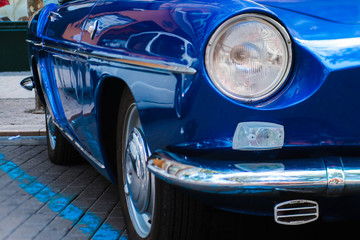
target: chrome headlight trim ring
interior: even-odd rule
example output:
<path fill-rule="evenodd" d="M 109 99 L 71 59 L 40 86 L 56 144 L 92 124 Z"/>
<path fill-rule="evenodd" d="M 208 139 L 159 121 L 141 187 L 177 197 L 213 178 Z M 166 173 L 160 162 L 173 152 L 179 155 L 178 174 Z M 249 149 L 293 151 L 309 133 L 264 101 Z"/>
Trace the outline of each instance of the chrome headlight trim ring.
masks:
<path fill-rule="evenodd" d="M 266 99 L 276 93 L 285 83 L 288 78 L 291 69 L 293 56 L 292 51 L 292 41 L 286 29 L 278 22 L 272 18 L 265 15 L 252 13 L 246 13 L 231 18 L 220 25 L 212 35 L 206 47 L 205 58 L 205 67 L 211 81 L 219 91 L 231 98 L 239 101 L 251 103 Z M 269 27 L 282 38 L 286 53 L 285 57 L 286 65 L 280 72 L 280 74 L 278 78 L 274 80 L 268 89 L 265 93 L 257 94 L 253 96 L 244 96 L 236 94 L 230 91 L 223 86 L 216 75 L 212 69 L 214 64 L 212 58 L 215 54 L 216 48 L 215 46 L 227 30 L 232 27 L 239 23 L 249 22 L 253 21 L 267 25 Z"/>

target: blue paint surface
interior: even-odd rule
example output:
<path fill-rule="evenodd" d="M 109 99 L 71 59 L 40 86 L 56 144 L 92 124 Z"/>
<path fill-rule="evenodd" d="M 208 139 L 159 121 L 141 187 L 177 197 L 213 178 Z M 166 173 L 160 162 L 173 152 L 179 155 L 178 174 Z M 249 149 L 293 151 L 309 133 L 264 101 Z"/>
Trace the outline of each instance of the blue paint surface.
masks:
<path fill-rule="evenodd" d="M 69 197 L 65 197 L 53 191 L 45 185 L 37 181 L 37 178 L 29 175 L 16 164 L 11 161 L 6 159 L 4 155 L 0 153 L 0 170 L 8 174 L 9 177 L 18 182 L 20 187 L 28 193 L 34 196 L 39 201 L 46 204 L 53 211 L 59 214 L 60 217 L 72 221 L 73 225 L 91 239 L 109 239 L 107 240 L 116 239 L 127 239 L 127 236 L 119 230 L 108 224 L 95 214 L 90 212 L 86 212 L 75 205 L 71 204 L 73 198 Z"/>
<path fill-rule="evenodd" d="M 267 160 L 287 158 L 297 160 L 301 156 L 310 160 L 312 153 L 305 152 L 303 148 L 326 155 L 324 148 L 330 149 L 335 156 L 342 147 L 360 148 L 360 116 L 359 91 L 360 59 L 359 0 L 334 1 L 320 0 L 257 0 L 253 1 L 239 0 L 157 1 L 121 0 L 77 0 L 60 6 L 52 5 L 63 19 L 55 21 L 47 19 L 51 6 L 44 9 L 41 15 L 36 15 L 29 25 L 30 55 L 33 60 L 33 71 L 35 79 L 42 79 L 36 85 L 41 98 L 43 92 L 46 103 L 57 124 L 83 153 L 85 157 L 102 174 L 113 182 L 117 182 L 115 158 L 110 154 L 115 147 L 117 121 L 118 105 L 123 87 L 130 90 L 138 109 L 143 132 L 151 153 L 163 150 L 182 155 L 182 160 L 195 155 L 210 167 L 228 171 L 226 160 L 236 160 L 240 162 L 251 162 L 255 159 Z M 292 67 L 285 83 L 277 92 L 262 101 L 246 102 L 233 99 L 223 94 L 215 85 L 210 77 L 205 60 L 209 41 L 220 25 L 237 15 L 250 14 L 266 15 L 283 26 L 277 28 L 288 33 L 291 39 Z M 232 141 L 237 124 L 251 121 L 276 123 L 285 127 L 284 148 L 274 151 L 255 152 L 252 156 L 248 151 L 236 151 L 232 149 Z M 158 69 L 157 64 L 187 67 L 196 70 L 196 74 L 190 75 Z M 246 212 L 246 207 L 235 200 L 225 208 L 241 207 Z M 10 164 L 4 168 L 12 168 Z M 171 183 L 172 179 L 164 179 Z"/>
<path fill-rule="evenodd" d="M 350 0 L 332 2 L 321 0 L 316 1 L 300 0 L 212 1 L 208 0 L 192 1 L 145 1 L 113 0 L 89 1 L 84 0 L 72 2 L 57 8 L 58 13 L 63 16 L 62 20 L 48 23 L 47 13 L 41 13 L 37 21 L 35 17 L 29 27 L 29 39 L 38 44 L 31 46 L 31 53 L 41 70 L 41 86 L 47 103 L 59 126 L 92 156 L 106 167 L 102 168 L 94 164 L 97 170 L 112 181 L 116 182 L 112 159 L 104 152 L 107 146 L 100 134 L 108 134 L 106 129 L 116 129 L 116 123 L 107 122 L 108 116 L 103 116 L 103 102 L 109 95 L 114 103 L 114 113 L 118 111 L 115 99 L 120 95 L 109 90 L 124 84 L 130 89 L 138 108 L 143 131 L 151 152 L 158 150 L 167 150 L 172 147 L 199 145 L 204 142 L 216 143 L 225 139 L 232 139 L 238 123 L 250 121 L 272 122 L 283 125 L 286 131 L 285 146 L 302 151 L 299 146 L 314 147 L 322 145 L 341 146 L 345 145 L 360 146 L 360 131 L 357 127 L 360 118 L 358 101 L 360 45 L 358 1 Z M 204 58 L 208 41 L 219 26 L 228 19 L 245 13 L 262 14 L 272 18 L 284 26 L 292 41 L 292 68 L 285 85 L 274 95 L 263 101 L 249 103 L 231 99 L 218 90 L 209 77 Z M 197 74 L 191 75 L 179 74 L 122 63 L 113 59 L 123 59 L 128 57 L 143 61 L 179 64 L 196 69 Z M 87 29 L 97 20 L 101 25 L 93 38 Z M 224 147 L 212 144 L 216 149 L 198 149 L 223 152 Z M 43 42 L 49 48 L 43 54 L 39 54 Z M 54 51 L 53 46 L 58 46 L 68 51 Z M 199 150 L 184 148 L 183 155 L 187 155 L 187 151 Z M 89 58 L 85 56 L 89 53 L 97 53 Z M 224 150 L 232 150 L 231 145 Z M 50 11 L 49 7 L 42 11 Z M 217 159 L 220 164 L 223 159 Z"/>

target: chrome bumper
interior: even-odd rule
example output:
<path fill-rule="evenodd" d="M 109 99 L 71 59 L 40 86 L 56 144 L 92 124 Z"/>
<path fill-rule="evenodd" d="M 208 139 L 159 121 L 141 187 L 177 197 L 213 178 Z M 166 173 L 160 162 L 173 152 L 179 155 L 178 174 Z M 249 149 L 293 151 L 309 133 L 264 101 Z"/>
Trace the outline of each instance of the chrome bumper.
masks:
<path fill-rule="evenodd" d="M 167 182 L 178 186 L 198 191 L 213 193 L 254 195 L 273 195 L 282 192 L 304 193 L 319 196 L 334 196 L 343 194 L 360 192 L 360 158 L 327 157 L 323 158 L 299 159 L 292 159 L 279 161 L 247 162 L 238 162 L 216 161 L 212 160 L 206 161 L 194 158 L 190 159 L 186 157 L 167 152 L 157 152 L 150 157 L 148 163 L 148 168 L 153 174 Z"/>

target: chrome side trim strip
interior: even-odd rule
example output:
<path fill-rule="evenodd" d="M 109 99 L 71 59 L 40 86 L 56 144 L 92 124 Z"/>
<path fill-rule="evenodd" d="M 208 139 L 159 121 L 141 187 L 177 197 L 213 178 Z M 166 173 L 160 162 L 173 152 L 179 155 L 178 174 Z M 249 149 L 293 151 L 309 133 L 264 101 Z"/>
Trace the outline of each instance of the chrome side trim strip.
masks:
<path fill-rule="evenodd" d="M 129 65 L 138 66 L 147 68 L 175 73 L 180 74 L 193 75 L 197 73 L 196 69 L 189 66 L 179 64 L 171 62 L 165 62 L 157 60 L 144 59 L 139 57 L 132 57 L 123 55 L 115 54 L 108 54 L 106 55 L 101 52 L 95 52 L 90 53 L 83 51 L 74 50 L 67 48 L 41 43 L 37 43 L 28 39 L 27 42 L 35 46 L 53 50 L 61 51 L 65 53 L 73 54 L 77 54 L 80 56 L 87 58 L 95 58 L 103 60 L 112 62 L 116 62 Z"/>
<path fill-rule="evenodd" d="M 144 60 L 140 58 L 136 58 L 122 55 L 118 55 L 114 56 L 110 55 L 106 56 L 101 54 L 87 53 L 83 52 L 79 52 L 79 55 L 81 55 L 85 57 L 92 57 L 104 60 L 109 61 L 117 62 L 130 65 L 138 66 L 147 68 L 154 69 L 176 73 L 180 74 L 193 75 L 197 73 L 195 69 L 191 67 L 178 64 L 169 62 L 165 63 L 161 61 L 154 61 L 156 60 L 150 61 L 144 61 Z"/>
<path fill-rule="evenodd" d="M 76 148 L 82 153 L 90 160 L 94 163 L 99 167 L 102 169 L 105 169 L 105 166 L 99 161 L 95 158 L 87 151 L 76 141 L 75 140 L 71 135 L 66 132 L 64 128 L 59 125 L 55 120 L 54 123 L 57 127 L 64 135 L 73 145 Z"/>
<path fill-rule="evenodd" d="M 32 41 L 33 40 L 28 40 L 27 38 L 26 42 L 33 45 L 34 46 L 38 47 L 42 47 L 43 45 L 44 44 L 40 42 L 40 43 Z"/>
<path fill-rule="evenodd" d="M 190 189 L 203 192 L 239 194 L 250 195 L 275 195 L 281 192 L 292 192 L 312 194 L 319 196 L 336 196 L 340 194 L 360 192 L 360 171 L 351 171 L 350 175 L 350 169 L 356 170 L 360 168 L 360 158 L 349 161 L 345 167 L 341 158 L 292 159 L 279 161 L 272 163 L 267 161 L 239 164 L 216 161 L 216 167 L 203 166 L 198 164 L 195 159 L 183 158 L 168 152 L 159 152 L 152 155 L 148 161 L 148 169 L 156 176 L 171 184 Z"/>

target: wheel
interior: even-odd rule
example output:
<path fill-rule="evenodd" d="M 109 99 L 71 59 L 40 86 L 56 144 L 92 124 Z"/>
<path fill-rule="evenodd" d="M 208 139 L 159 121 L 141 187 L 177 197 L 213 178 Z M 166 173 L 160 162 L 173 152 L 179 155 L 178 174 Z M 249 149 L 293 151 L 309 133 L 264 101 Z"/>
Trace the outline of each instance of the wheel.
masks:
<path fill-rule="evenodd" d="M 81 156 L 62 134 L 58 128 L 55 124 L 51 115 L 47 107 L 46 108 L 45 113 L 46 131 L 48 151 L 48 156 L 51 162 L 55 164 L 63 165 L 78 162 L 83 158 Z"/>
<path fill-rule="evenodd" d="M 120 198 L 130 240 L 147 239 L 157 240 L 193 239 L 206 239 L 211 232 L 209 222 L 211 218 L 211 208 L 191 198 L 179 189 L 164 182 L 156 178 L 148 171 L 146 163 L 150 153 L 142 128 L 138 111 L 133 98 L 129 90 L 125 90 L 120 105 L 118 115 L 117 138 L 117 168 Z"/>

